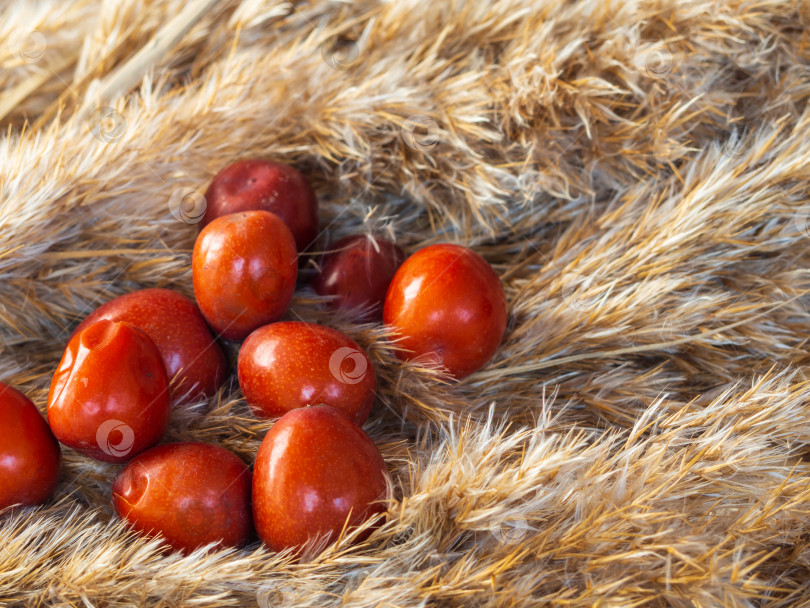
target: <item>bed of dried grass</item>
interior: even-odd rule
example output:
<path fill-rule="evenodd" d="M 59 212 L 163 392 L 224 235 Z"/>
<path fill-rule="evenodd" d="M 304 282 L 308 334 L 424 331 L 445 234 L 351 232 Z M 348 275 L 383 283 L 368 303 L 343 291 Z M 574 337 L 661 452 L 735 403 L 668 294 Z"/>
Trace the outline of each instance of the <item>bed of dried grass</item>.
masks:
<path fill-rule="evenodd" d="M 358 548 L 341 542 L 312 561 L 296 564 L 258 547 L 183 557 L 161 553 L 159 542 L 133 538 L 110 513 L 110 482 L 118 469 L 65 451 L 63 481 L 52 503 L 0 519 L 0 605 L 117 606 L 524 606 L 797 606 L 810 602 L 810 489 L 808 384 L 810 179 L 810 49 L 806 33 L 810 12 L 801 2 L 533 0 L 300 2 L 145 0 L 18 1 L 0 4 L 0 116 L 0 378 L 19 386 L 43 409 L 49 380 L 71 328 L 96 304 L 137 287 L 166 286 L 191 294 L 190 252 L 196 233 L 191 206 L 217 170 L 232 159 L 259 155 L 294 163 L 310 177 L 321 199 L 325 242 L 363 229 L 387 232 L 409 252 L 438 240 L 466 243 L 484 255 L 503 278 L 511 313 L 504 345 L 490 366 L 458 384 L 443 384 L 431 369 L 398 361 L 382 328 L 328 315 L 312 291 L 301 289 L 288 316 L 336 325 L 369 349 L 380 379 L 379 398 L 366 428 L 381 448 L 397 483 L 387 525 Z M 197 439 L 226 445 L 250 463 L 269 424 L 252 419 L 232 379 L 212 401 L 175 409 L 168 440 Z"/>

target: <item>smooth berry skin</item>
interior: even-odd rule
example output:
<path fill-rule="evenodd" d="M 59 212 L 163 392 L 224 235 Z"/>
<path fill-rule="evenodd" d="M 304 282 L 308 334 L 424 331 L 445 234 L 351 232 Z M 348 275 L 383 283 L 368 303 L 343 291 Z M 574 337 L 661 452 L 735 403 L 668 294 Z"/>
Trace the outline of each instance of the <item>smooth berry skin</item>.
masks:
<path fill-rule="evenodd" d="M 289 307 L 296 284 L 298 269 L 297 251 L 292 235 L 280 217 L 265 211 L 250 211 L 223 216 L 214 220 L 202 230 L 195 243 L 192 258 L 192 276 L 195 295 L 201 312 L 211 327 L 226 340 L 240 341 L 257 328 L 280 319 Z"/>
<path fill-rule="evenodd" d="M 400 358 L 426 357 L 444 366 L 452 377 L 461 379 L 480 369 L 491 360 L 504 336 L 507 318 L 506 298 L 498 276 L 483 258 L 470 249 L 455 244 L 439 244 L 424 248 L 409 257 L 398 270 L 388 290 L 384 306 L 383 323 L 399 332 L 402 338 L 399 343 L 407 352 L 397 351 Z"/>
<path fill-rule="evenodd" d="M 30 506 L 42 503 L 50 497 L 59 481 L 61 462 L 61 451 L 58 443 L 44 419 L 34 404 L 21 393 L 12 387 L 0 382 L 0 511 L 13 505 Z"/>
<path fill-rule="evenodd" d="M 375 398 L 376 376 L 369 357 L 351 338 L 332 328 L 310 323 L 293 321 L 270 324 L 254 331 L 243 343 L 238 360 L 238 380 L 244 396 L 256 416 L 266 418 L 281 416 L 294 409 L 312 405 L 325 404 L 339 409 L 361 426 L 368 417 Z"/>
<path fill-rule="evenodd" d="M 319 225 L 318 202 L 314 191 L 303 175 L 291 165 L 259 159 L 249 159 L 235 162 L 224 169 L 214 178 L 205 195 L 206 210 L 201 223 L 202 228 L 218 217 L 243 211 L 262 210 L 271 212 L 279 216 L 292 232 L 298 251 L 303 251 L 317 238 Z"/>
<path fill-rule="evenodd" d="M 181 404 L 214 395 L 227 375 L 227 362 L 222 350 L 215 340 L 197 306 L 182 294 L 168 289 L 153 288 L 141 290 L 122 295 L 104 304 L 91 313 L 75 330 L 74 335 L 93 323 L 103 319 L 128 322 L 145 332 L 153 341 L 160 351 L 171 383 L 172 394 Z"/>
<path fill-rule="evenodd" d="M 380 320 L 382 315 L 382 306 L 390 283 L 399 267 L 405 259 L 405 254 L 397 245 L 379 237 L 359 235 L 343 238 L 330 247 L 331 251 L 323 256 L 320 263 L 321 272 L 314 278 L 313 287 L 317 294 L 334 297 L 328 304 L 331 308 L 352 311 L 355 319 L 359 321 L 369 321 Z"/>
<path fill-rule="evenodd" d="M 105 320 L 89 325 L 71 338 L 51 383 L 47 409 L 49 423 L 54 434 L 61 443 L 97 460 L 113 463 L 122 463 L 159 442 L 167 429 L 171 406 L 166 372 L 159 349 L 144 332 L 129 323 Z"/>
<path fill-rule="evenodd" d="M 232 452 L 215 445 L 197 442 L 186 442 L 160 445 L 141 454 L 126 466 L 115 479 L 112 490 L 114 508 L 119 517 L 128 522 L 131 528 L 143 534 L 160 533 L 172 549 L 186 554 L 211 543 L 216 543 L 215 548 L 240 547 L 246 544 L 253 530 L 251 512 L 251 474 L 249 468 Z"/>
<path fill-rule="evenodd" d="M 254 521 L 259 537 L 273 552 L 290 548 L 299 549 L 309 541 L 333 542 L 347 523 L 350 529 L 373 517 L 386 511 L 385 499 L 390 478 L 383 459 L 375 445 L 363 431 L 340 411 L 328 406 L 312 406 L 294 410 L 281 417 L 269 431 L 260 447 L 254 467 L 253 486 L 253 505 Z M 370 530 L 357 541 L 363 540 L 370 534 Z"/>

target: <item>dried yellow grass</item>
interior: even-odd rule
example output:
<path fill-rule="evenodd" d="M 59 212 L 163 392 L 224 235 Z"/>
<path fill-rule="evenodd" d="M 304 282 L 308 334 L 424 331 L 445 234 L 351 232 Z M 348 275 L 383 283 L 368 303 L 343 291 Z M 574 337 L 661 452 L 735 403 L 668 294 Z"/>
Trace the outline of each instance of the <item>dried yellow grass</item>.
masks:
<path fill-rule="evenodd" d="M 491 262 L 505 284 L 511 318 L 503 347 L 489 367 L 454 385 L 417 361 L 402 364 L 386 331 L 327 313 L 310 289 L 300 289 L 288 317 L 329 323 L 369 348 L 380 381 L 379 398 L 366 429 L 382 449 L 397 485 L 387 525 L 359 547 L 342 541 L 311 561 L 295 564 L 258 546 L 184 557 L 162 553 L 158 541 L 133 537 L 111 514 L 109 487 L 117 468 L 65 451 L 64 479 L 52 504 L 0 519 L 0 605 L 113 606 L 590 606 L 797 606 L 810 604 L 810 422 L 808 364 L 810 261 L 810 76 L 809 11 L 805 2 L 555 0 L 290 2 L 220 1 L 168 30 L 182 35 L 144 65 L 137 53 L 162 41 L 172 18 L 194 4 L 176 0 L 51 0 L 0 4 L 0 121 L 0 379 L 18 386 L 43 408 L 51 374 L 71 329 L 94 305 L 137 287 L 169 286 L 191 295 L 190 253 L 197 227 L 183 221 L 182 195 L 203 190 L 219 168 L 238 157 L 265 156 L 296 164 L 310 177 L 322 201 L 323 243 L 357 231 L 385 231 L 409 252 L 440 240 L 470 244 Z M 175 410 L 168 440 L 197 439 L 225 445 L 250 463 L 269 424 L 252 418 L 233 379 L 210 401 Z"/>

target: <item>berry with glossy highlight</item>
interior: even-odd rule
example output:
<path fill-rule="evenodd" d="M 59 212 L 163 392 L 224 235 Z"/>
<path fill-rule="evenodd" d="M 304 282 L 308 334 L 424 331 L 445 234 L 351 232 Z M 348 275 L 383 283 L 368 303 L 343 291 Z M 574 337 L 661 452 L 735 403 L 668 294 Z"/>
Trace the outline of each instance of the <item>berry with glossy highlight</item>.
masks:
<path fill-rule="evenodd" d="M 152 340 L 142 331 L 132 324 L 103 319 L 86 327 L 71 338 L 52 380 L 48 400 L 48 420 L 55 436 L 62 443 L 84 454 L 105 462 L 122 463 L 159 442 L 168 427 L 170 404 L 167 375 L 160 352 Z"/>
<path fill-rule="evenodd" d="M 355 424 L 340 411 L 328 406 L 313 406 L 293 410 L 279 419 L 267 434 L 259 450 L 254 468 L 253 487 L 254 522 L 259 536 L 270 549 L 278 551 L 288 548 L 300 548 L 310 541 L 333 542 L 346 525 L 348 530 L 386 511 L 385 499 L 390 476 L 381 455 L 371 439 Z M 370 534 L 369 530 L 356 540 L 362 540 Z"/>
<path fill-rule="evenodd" d="M 186 402 L 213 395 L 225 379 L 227 371 L 227 362 L 222 350 L 216 342 L 196 305 L 180 293 L 167 289 L 154 288 L 135 291 L 113 299 L 93 311 L 74 331 L 74 335 L 93 323 L 103 319 L 129 322 L 145 332 L 153 341 L 160 351 L 172 386 L 172 394 Z"/>
<path fill-rule="evenodd" d="M 320 262 L 321 271 L 313 280 L 313 287 L 317 294 L 335 296 L 328 304 L 331 308 L 354 311 L 357 321 L 369 321 L 381 319 L 382 307 L 388 287 L 397 270 L 406 257 L 403 251 L 395 244 L 380 237 L 360 235 L 347 237 L 336 242 L 322 258 Z"/>
<path fill-rule="evenodd" d="M 500 280 L 489 264 L 480 255 L 469 249 L 455 244 L 440 244 L 427 247 L 410 256 L 400 267 L 390 285 L 384 305 L 383 320 L 385 324 L 399 332 L 403 340 L 399 342 L 408 352 L 398 351 L 398 356 L 405 359 L 420 356 L 432 359 L 445 367 L 454 378 L 460 379 L 480 369 L 490 361 L 504 336 L 507 318 L 506 298 Z"/>
<path fill-rule="evenodd" d="M 292 235 L 280 217 L 266 211 L 250 211 L 223 216 L 214 220 L 202 230 L 195 243 L 192 259 L 192 269 L 194 292 L 202 314 L 214 330 L 228 340 L 241 340 L 257 328 L 281 318 L 289 306 L 294 292 L 298 269 L 297 251 Z"/>
<path fill-rule="evenodd" d="M 298 251 L 304 251 L 317 237 L 319 224 L 317 199 L 314 191 L 301 172 L 289 165 L 260 159 L 249 159 L 235 162 L 224 169 L 214 178 L 205 194 L 206 210 L 200 227 L 205 226 L 218 217 L 243 211 L 262 210 L 271 212 L 279 216 L 289 228 L 295 240 Z"/>
<path fill-rule="evenodd" d="M 144 534 L 160 533 L 173 549 L 186 553 L 215 542 L 217 547 L 240 547 L 247 542 L 252 531 L 252 522 L 250 506 L 251 475 L 247 466 L 234 454 L 223 448 L 206 443 L 188 442 L 161 445 L 144 452 L 127 465 L 116 478 L 113 487 L 113 505 L 118 515 L 129 523 L 132 528 Z"/>
<path fill-rule="evenodd" d="M 367 419 L 375 398 L 376 376 L 369 357 L 351 338 L 332 328 L 310 323 L 293 321 L 270 324 L 254 331 L 243 343 L 238 359 L 238 376 L 241 389 L 254 414 L 261 417 L 281 416 L 291 410 L 309 405 L 325 404 L 341 410 L 359 425 Z"/>
<path fill-rule="evenodd" d="M 27 397 L 9 385 L 0 382 L 0 510 L 16 504 L 30 506 L 42 503 L 52 494 L 59 480 L 61 461 L 61 451 L 59 445 L 38 409 Z"/>

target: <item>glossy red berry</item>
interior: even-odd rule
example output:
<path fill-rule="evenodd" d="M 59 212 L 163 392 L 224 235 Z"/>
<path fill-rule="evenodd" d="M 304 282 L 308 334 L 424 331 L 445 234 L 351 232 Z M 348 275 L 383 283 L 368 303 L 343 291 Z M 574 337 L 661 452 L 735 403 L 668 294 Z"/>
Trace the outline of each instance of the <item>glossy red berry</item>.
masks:
<path fill-rule="evenodd" d="M 250 211 L 223 216 L 214 220 L 202 230 L 195 243 L 192 260 L 192 268 L 194 291 L 201 312 L 214 330 L 228 340 L 241 340 L 257 328 L 281 318 L 289 306 L 294 292 L 298 269 L 296 246 L 290 231 L 279 217 L 266 211 Z"/>
<path fill-rule="evenodd" d="M 300 548 L 308 542 L 318 540 L 328 543 L 334 541 L 347 523 L 349 529 L 387 510 L 385 502 L 389 478 L 385 464 L 376 446 L 362 430 L 340 411 L 328 406 L 313 406 L 294 410 L 281 417 L 269 431 L 260 447 L 254 467 L 253 488 L 254 521 L 259 536 L 269 548 L 277 552 L 290 547 Z"/>
<path fill-rule="evenodd" d="M 246 400 L 256 415 L 262 417 L 278 417 L 293 409 L 309 405 L 326 404 L 341 410 L 359 425 L 367 419 L 375 398 L 376 376 L 368 356 L 351 338 L 332 328 L 305 322 L 281 322 L 265 326 L 253 332 L 245 341 L 240 351 L 238 363 L 239 383 Z"/>
<path fill-rule="evenodd" d="M 142 330 L 150 337 L 160 350 L 167 372 L 172 384 L 172 394 L 185 402 L 213 395 L 225 379 L 227 371 L 227 363 L 221 348 L 216 342 L 196 305 L 180 293 L 167 289 L 144 289 L 119 296 L 97 308 L 74 330 L 74 335 L 93 323 L 103 319 L 128 322 Z"/>
<path fill-rule="evenodd" d="M 29 399 L 12 387 L 0 382 L 0 510 L 13 505 L 31 506 L 44 502 L 53 492 L 59 480 L 61 460 L 61 453 L 59 445 L 38 409 Z"/>
<path fill-rule="evenodd" d="M 206 207 L 201 226 L 205 226 L 218 217 L 243 211 L 262 210 L 271 212 L 279 216 L 290 229 L 299 251 L 305 250 L 318 236 L 318 205 L 316 196 L 310 185 L 301 173 L 290 165 L 259 159 L 238 161 L 226 167 L 214 178 L 205 195 Z"/>
<path fill-rule="evenodd" d="M 145 333 L 129 323 L 101 320 L 86 327 L 71 338 L 52 381 L 48 398 L 48 420 L 55 436 L 62 443 L 84 454 L 103 461 L 115 463 L 126 462 L 137 454 L 159 442 L 168 427 L 170 405 L 167 376 L 161 355 L 157 347 Z"/>
<path fill-rule="evenodd" d="M 330 252 L 324 255 L 320 262 L 321 270 L 313 282 L 313 287 L 319 295 L 335 296 L 329 303 L 330 307 L 353 311 L 357 321 L 371 321 L 382 317 L 382 307 L 388 287 L 394 275 L 405 258 L 403 251 L 395 244 L 380 237 L 360 235 L 343 238 L 330 247 Z"/>
<path fill-rule="evenodd" d="M 217 547 L 240 547 L 246 543 L 252 531 L 252 524 L 250 504 L 251 476 L 249 469 L 236 455 L 223 448 L 205 443 L 190 442 L 160 445 L 141 454 L 126 466 L 117 477 L 113 485 L 113 505 L 118 515 L 129 523 L 132 528 L 144 534 L 160 533 L 173 549 L 186 553 L 215 542 Z"/>
<path fill-rule="evenodd" d="M 391 283 L 385 300 L 383 316 L 384 323 L 402 334 L 400 345 L 409 351 L 397 353 L 401 358 L 428 357 L 443 365 L 453 377 L 460 379 L 478 370 L 492 359 L 505 333 L 507 317 L 507 306 L 504 292 L 498 276 L 484 259 L 472 250 L 458 245 L 442 244 L 427 247 L 410 256 L 400 267 Z"/>

